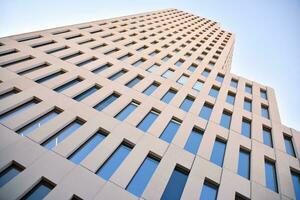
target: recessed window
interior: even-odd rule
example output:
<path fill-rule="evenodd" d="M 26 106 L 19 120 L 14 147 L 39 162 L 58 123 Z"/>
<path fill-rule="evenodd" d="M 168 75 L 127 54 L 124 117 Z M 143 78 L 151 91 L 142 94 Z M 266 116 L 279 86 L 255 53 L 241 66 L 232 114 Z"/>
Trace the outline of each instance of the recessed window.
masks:
<path fill-rule="evenodd" d="M 268 106 L 262 104 L 261 107 L 261 116 L 263 116 L 265 118 L 270 119 L 269 113 L 269 109 Z"/>
<path fill-rule="evenodd" d="M 127 70 L 123 69 L 114 74 L 109 77 L 108 79 L 113 81 L 124 75 L 126 72 L 127 74 Z"/>
<path fill-rule="evenodd" d="M 245 118 L 243 118 L 242 121 L 242 125 L 241 134 L 249 138 L 251 138 L 251 120 L 249 120 Z"/>
<path fill-rule="evenodd" d="M 201 143 L 204 132 L 201 130 L 195 127 L 192 130 L 186 143 L 184 149 L 196 155 L 198 151 L 199 147 Z"/>
<path fill-rule="evenodd" d="M 181 124 L 181 122 L 175 119 L 171 119 L 167 126 L 166 127 L 163 132 L 160 136 L 160 140 L 161 139 L 169 143 L 171 143 L 177 132 Z"/>
<path fill-rule="evenodd" d="M 243 177 L 247 179 L 250 179 L 250 152 L 241 148 L 240 149 L 239 153 L 238 170 L 238 174 Z"/>
<path fill-rule="evenodd" d="M 216 81 L 220 82 L 221 83 L 222 83 L 224 79 L 224 75 L 220 74 L 218 74 L 216 78 Z"/>
<path fill-rule="evenodd" d="M 199 80 L 197 80 L 193 86 L 193 89 L 197 91 L 200 91 L 202 89 L 204 82 L 203 82 Z"/>
<path fill-rule="evenodd" d="M 225 110 L 224 110 L 221 117 L 220 125 L 225 128 L 230 129 L 232 115 L 233 114 L 229 112 Z"/>
<path fill-rule="evenodd" d="M 167 62 L 172 56 L 168 54 L 168 55 L 162 58 L 162 61 Z"/>
<path fill-rule="evenodd" d="M 162 101 L 168 104 L 173 98 L 176 94 L 177 92 L 177 91 L 173 89 L 169 89 L 165 95 L 161 98 L 161 102 Z"/>
<path fill-rule="evenodd" d="M 189 66 L 188 69 L 190 72 L 195 72 L 197 68 L 197 65 L 195 64 L 193 64 Z"/>
<path fill-rule="evenodd" d="M 201 193 L 200 200 L 216 200 L 217 198 L 218 190 L 218 186 L 214 183 L 212 183 L 212 182 L 205 179 L 202 189 Z"/>
<path fill-rule="evenodd" d="M 118 58 L 118 60 L 123 61 L 127 59 L 133 55 L 134 54 L 128 53 Z"/>
<path fill-rule="evenodd" d="M 202 76 L 207 77 L 209 76 L 210 72 L 211 71 L 207 69 L 203 69 L 205 70 L 201 73 Z"/>
<path fill-rule="evenodd" d="M 184 62 L 185 61 L 181 59 L 179 60 L 175 63 L 175 66 L 180 67 Z"/>
<path fill-rule="evenodd" d="M 14 161 L 12 161 L 12 163 L 2 171 L 0 173 L 0 188 L 2 187 L 23 171 L 26 168 L 24 167 L 18 163 Z"/>
<path fill-rule="evenodd" d="M 209 95 L 212 97 L 217 98 L 217 97 L 219 93 L 219 88 L 218 88 L 215 86 L 213 86 L 209 92 Z"/>
<path fill-rule="evenodd" d="M 45 82 L 56 77 L 65 73 L 65 72 L 64 70 L 60 70 L 57 72 L 55 72 L 49 75 L 43 77 L 35 81 L 36 82 L 40 84 Z"/>
<path fill-rule="evenodd" d="M 121 121 L 125 120 L 137 107 L 140 104 L 135 101 L 133 101 L 129 104 L 116 115 L 115 118 Z"/>
<path fill-rule="evenodd" d="M 245 98 L 244 101 L 244 105 L 243 106 L 244 110 L 246 110 L 250 112 L 252 112 L 252 101 L 249 99 Z"/>
<path fill-rule="evenodd" d="M 20 90 L 16 88 L 13 88 L 8 91 L 1 94 L 0 95 L 0 100 L 1 100 L 8 97 L 18 93 L 20 92 Z"/>
<path fill-rule="evenodd" d="M 72 80 L 54 89 L 54 91 L 59 92 L 61 92 L 81 82 L 83 79 L 78 77 L 78 78 Z"/>
<path fill-rule="evenodd" d="M 245 88 L 245 92 L 251 94 L 252 94 L 252 86 L 248 84 L 246 84 Z"/>
<path fill-rule="evenodd" d="M 107 63 L 97 68 L 92 71 L 93 73 L 98 74 L 103 71 L 111 67 L 113 65 L 109 63 Z"/>
<path fill-rule="evenodd" d="M 276 169 L 275 166 L 275 162 L 269 160 L 265 158 L 265 175 L 266 187 L 275 192 L 278 192 L 277 177 Z"/>
<path fill-rule="evenodd" d="M 235 99 L 235 94 L 231 92 L 228 92 L 226 100 L 227 103 L 234 105 Z"/>
<path fill-rule="evenodd" d="M 272 136 L 271 129 L 264 126 L 263 127 L 263 143 L 266 145 L 271 147 L 271 148 L 273 147 Z"/>
<path fill-rule="evenodd" d="M 165 71 L 162 75 L 162 77 L 167 78 L 169 78 L 172 74 L 174 71 L 175 70 L 169 69 Z"/>
<path fill-rule="evenodd" d="M 293 144 L 292 137 L 287 135 L 284 135 L 284 139 L 286 152 L 290 155 L 294 157 L 296 157 L 296 156 Z"/>
<path fill-rule="evenodd" d="M 78 67 L 81 67 L 95 61 L 99 59 L 95 57 L 91 57 L 93 58 L 89 58 L 76 64 Z"/>
<path fill-rule="evenodd" d="M 292 183 L 293 181 L 294 192 L 296 199 L 297 200 L 299 200 L 300 198 L 300 174 L 292 170 L 291 169 Z"/>
<path fill-rule="evenodd" d="M 136 51 L 140 52 L 148 48 L 148 46 L 145 46 L 145 45 L 141 47 L 136 50 Z"/>
<path fill-rule="evenodd" d="M 94 93 L 100 89 L 101 87 L 97 85 L 94 85 L 94 86 L 79 94 L 73 98 L 74 100 L 79 101 L 80 101 L 86 98 Z"/>
<path fill-rule="evenodd" d="M 192 105 L 195 99 L 195 98 L 189 95 L 188 94 L 180 106 L 181 109 L 187 112 L 188 112 Z"/>
<path fill-rule="evenodd" d="M 126 84 L 127 87 L 132 88 L 142 80 L 143 80 L 143 77 L 139 75 L 137 76 Z"/>
<path fill-rule="evenodd" d="M 137 126 L 137 128 L 145 132 L 147 132 L 147 131 L 151 126 L 154 122 L 158 116 L 159 114 L 159 112 L 152 109 L 144 118 Z"/>
<path fill-rule="evenodd" d="M 146 61 L 146 60 L 142 58 L 138 60 L 132 64 L 134 67 L 137 67 Z"/>
<path fill-rule="evenodd" d="M 158 69 L 160 65 L 156 63 L 154 64 L 147 69 L 146 71 L 147 71 L 151 73 L 155 72 L 156 70 L 157 72 L 157 68 Z"/>
<path fill-rule="evenodd" d="M 182 85 L 184 85 L 187 81 L 189 78 L 189 76 L 184 74 L 177 80 L 177 84 L 178 83 Z"/>
<path fill-rule="evenodd" d="M 56 185 L 48 180 L 46 178 L 42 177 L 41 181 L 38 182 L 26 195 L 21 198 L 23 200 L 41 199 L 44 199 L 51 191 Z"/>
<path fill-rule="evenodd" d="M 152 56 L 152 57 L 158 54 L 160 51 L 156 50 L 152 52 L 148 55 L 151 56 Z"/>
<path fill-rule="evenodd" d="M 221 167 L 223 166 L 223 162 L 226 148 L 226 143 L 223 141 L 217 138 L 215 141 L 212 152 L 210 159 L 210 161 L 217 165 Z"/>
<path fill-rule="evenodd" d="M 61 60 L 65 61 L 70 59 L 74 58 L 83 54 L 81 51 L 77 51 L 77 52 L 69 54 L 65 56 L 61 57 Z"/>
<path fill-rule="evenodd" d="M 265 99 L 265 100 L 269 99 L 267 97 L 267 91 L 262 89 L 261 88 L 260 93 L 261 98 Z"/>
<path fill-rule="evenodd" d="M 234 88 L 237 88 L 238 84 L 238 80 L 234 79 L 231 79 L 230 86 Z"/>
<path fill-rule="evenodd" d="M 153 82 L 149 87 L 148 85 L 148 89 L 147 87 L 143 92 L 144 94 L 149 96 L 158 88 L 160 84 L 157 82 Z"/>
<path fill-rule="evenodd" d="M 107 97 L 99 103 L 94 106 L 93 108 L 99 111 L 101 111 L 112 103 L 117 99 L 121 96 L 120 95 L 114 92 L 114 93 Z"/>
<path fill-rule="evenodd" d="M 199 114 L 200 117 L 204 119 L 209 120 L 210 117 L 213 109 L 213 105 L 209 104 L 210 103 L 205 103 L 202 108 Z"/>

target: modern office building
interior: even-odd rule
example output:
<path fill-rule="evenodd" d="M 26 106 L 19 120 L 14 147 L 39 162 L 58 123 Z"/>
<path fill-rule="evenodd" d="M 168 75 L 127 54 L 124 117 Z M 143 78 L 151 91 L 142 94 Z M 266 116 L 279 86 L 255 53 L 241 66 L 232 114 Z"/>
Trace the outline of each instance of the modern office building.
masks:
<path fill-rule="evenodd" d="M 300 199 L 300 133 L 282 124 L 273 89 L 234 74 L 230 72 L 235 39 L 233 34 L 221 29 L 219 23 L 174 9 L 156 11 L 62 27 L 7 37 L 0 38 L 0 199 L 51 199 L 56 200 L 85 199 L 105 200 L 122 199 L 169 200 L 184 199 L 190 200 L 231 199 L 257 200 L 282 199 L 287 200 Z"/>

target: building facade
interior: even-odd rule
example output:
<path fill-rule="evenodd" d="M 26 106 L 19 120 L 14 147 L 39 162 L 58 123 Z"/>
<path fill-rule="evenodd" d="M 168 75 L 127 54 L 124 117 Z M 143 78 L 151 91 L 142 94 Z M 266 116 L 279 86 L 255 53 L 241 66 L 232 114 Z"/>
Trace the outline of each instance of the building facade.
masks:
<path fill-rule="evenodd" d="M 174 9 L 168 9 L 62 27 L 7 37 L 0 39 L 0 199 L 143 199 L 147 200 L 162 199 L 225 199 L 282 199 L 286 200 L 300 199 L 300 133 L 282 124 L 273 89 L 234 74 L 230 72 L 234 43 L 234 34 L 221 29 L 219 23 Z"/>

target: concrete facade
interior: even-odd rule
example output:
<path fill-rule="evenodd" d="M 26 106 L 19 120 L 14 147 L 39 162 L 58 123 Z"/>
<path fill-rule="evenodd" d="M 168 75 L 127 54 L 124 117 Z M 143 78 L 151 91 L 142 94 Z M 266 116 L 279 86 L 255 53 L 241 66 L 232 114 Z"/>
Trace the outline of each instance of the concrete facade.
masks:
<path fill-rule="evenodd" d="M 175 166 L 179 165 L 188 170 L 189 174 L 181 199 L 199 199 L 204 181 L 209 180 L 218 186 L 218 199 L 235 199 L 238 193 L 242 199 L 296 199 L 290 171 L 300 173 L 300 132 L 281 124 L 274 89 L 231 73 L 230 68 L 235 38 L 233 34 L 221 29 L 219 23 L 174 9 L 158 11 L 62 27 L 7 37 L 0 39 L 0 96 L 14 89 L 17 93 L 0 99 L 0 116 L 35 98 L 39 103 L 0 123 L 0 172 L 13 162 L 22 165 L 25 169 L 0 189 L 0 199 L 20 199 L 43 177 L 55 185 L 45 199 L 144 199 L 148 200 L 160 199 Z M 161 161 L 140 198 L 124 190 L 149 152 Z M 133 149 L 108 181 L 94 174 L 124 140 L 133 145 Z M 99 130 L 106 132 L 107 136 L 78 166 L 66 159 Z M 77 118 L 85 122 L 82 126 L 51 150 L 47 149 L 40 145 Z M 18 134 L 19 130 L 55 108 L 61 111 L 56 117 L 34 130 L 25 137 Z M 196 156 L 183 149 L 194 126 L 205 132 Z M 237 174 L 239 149 L 247 149 L 251 154 L 250 180 Z M 274 192 L 266 187 L 264 162 L 265 158 L 275 163 L 278 186 L 278 192 Z M 222 168 L 209 161 L 216 137 L 226 142 L 226 150 Z M 171 143 L 165 142 L 159 138 L 168 123 L 173 117 L 182 123 Z M 159 116 L 146 133 L 135 128 L 151 109 L 159 110 Z M 133 100 L 139 103 L 138 107 L 122 122 L 113 117 Z M 93 107 L 114 92 L 120 97 L 100 112 Z M 72 99 L 94 85 L 98 85 L 100 89 L 80 102 Z M 208 121 L 198 116 L 204 103 L 213 105 L 213 110 Z M 251 138 L 241 135 L 241 126 L 243 118 L 251 121 Z M 271 128 L 273 148 L 263 144 L 263 127 Z M 196 98 L 188 113 L 179 108 L 188 94 Z M 219 124 L 224 110 L 232 114 L 230 129 L 225 128 Z M 287 155 L 283 135 L 291 137 L 296 156 Z M 61 92 L 54 91 L 54 89 L 78 77 L 80 82 Z M 170 88 L 177 91 L 175 97 L 167 104 L 160 100 Z M 155 80 L 159 86 L 149 97 L 142 92 Z M 125 85 L 139 74 L 143 79 L 131 89 Z M 107 78 L 122 69 L 126 70 L 125 74 L 113 81 Z M 41 83 L 37 80 L 62 70 L 61 74 Z M 252 102 L 252 112 L 247 111 L 243 107 L 245 97 Z M 233 106 L 226 102 L 228 92 L 235 94 L 235 102 Z M 213 86 L 219 89 L 218 97 L 214 98 L 207 94 Z M 261 115 L 261 105 L 268 108 L 270 118 L 266 118 Z M 204 83 L 201 90 L 197 92 L 193 87 L 197 79 Z M 98 73 L 91 72 L 108 62 L 110 67 Z M 162 74 L 169 68 L 173 70 L 172 76 L 163 79 Z M 176 82 L 183 74 L 189 77 L 183 85 Z M 146 70 L 155 63 L 159 65 L 158 69 L 151 73 Z M 252 86 L 252 94 L 245 92 L 245 85 Z M 197 67 L 194 72 L 189 71 L 188 67 L 194 63 Z M 238 80 L 237 88 L 231 86 L 231 79 Z M 207 77 L 201 74 L 205 68 L 211 71 Z M 267 99 L 261 98 L 260 90 L 266 91 Z M 222 83 L 216 80 L 218 74 L 224 76 Z M 161 60 L 168 54 L 172 56 L 168 61 Z M 133 64 L 140 59 L 144 60 L 137 67 Z M 117 59 L 129 53 L 129 57 L 123 60 Z M 174 65 L 180 59 L 184 62 L 179 66 Z M 157 50 L 156 56 L 148 55 Z M 113 48 L 118 50 L 108 54 Z"/>

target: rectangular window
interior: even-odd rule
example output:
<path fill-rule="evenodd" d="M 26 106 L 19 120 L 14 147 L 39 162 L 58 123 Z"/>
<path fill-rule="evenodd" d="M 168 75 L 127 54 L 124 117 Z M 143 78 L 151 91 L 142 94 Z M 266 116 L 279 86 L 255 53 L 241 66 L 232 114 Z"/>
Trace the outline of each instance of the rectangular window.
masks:
<path fill-rule="evenodd" d="M 156 158 L 149 154 L 143 162 L 133 177 L 129 183 L 126 188 L 126 190 L 139 197 L 141 197 L 141 196 L 143 193 L 155 171 L 160 161 Z"/>
<path fill-rule="evenodd" d="M 146 60 L 142 58 L 142 59 L 137 60 L 137 61 L 132 64 L 134 67 L 137 67 L 146 61 Z"/>
<path fill-rule="evenodd" d="M 174 71 L 175 70 L 169 69 L 165 71 L 162 75 L 162 77 L 167 78 L 169 78 L 172 74 Z"/>
<path fill-rule="evenodd" d="M 180 67 L 184 62 L 185 61 L 181 59 L 179 60 L 175 63 L 175 66 Z"/>
<path fill-rule="evenodd" d="M 249 138 L 251 138 L 251 120 L 244 118 L 242 120 L 242 125 L 241 134 Z"/>
<path fill-rule="evenodd" d="M 148 46 L 143 46 L 139 48 L 135 51 L 139 51 L 140 52 L 148 48 Z"/>
<path fill-rule="evenodd" d="M 231 79 L 230 86 L 234 88 L 237 88 L 238 84 L 238 80 L 234 79 Z"/>
<path fill-rule="evenodd" d="M 147 131 L 154 122 L 160 113 L 152 109 L 144 118 L 137 126 L 137 128 L 138 128 L 143 131 L 146 132 L 147 132 Z"/>
<path fill-rule="evenodd" d="M 121 96 L 120 95 L 114 92 L 114 93 L 107 97 L 99 103 L 94 106 L 93 108 L 99 111 L 101 111 L 112 103 L 117 99 Z"/>
<path fill-rule="evenodd" d="M 161 98 L 161 102 L 162 101 L 168 104 L 173 98 L 176 94 L 178 92 L 176 90 L 171 88 L 172 89 L 169 89 L 165 95 Z"/>
<path fill-rule="evenodd" d="M 245 98 L 244 101 L 244 105 L 243 106 L 244 110 L 246 110 L 250 112 L 252 112 L 252 101 L 249 99 Z"/>
<path fill-rule="evenodd" d="M 261 105 L 261 116 L 262 116 L 268 119 L 270 118 L 269 113 L 269 111 L 268 106 L 265 105 Z"/>
<path fill-rule="evenodd" d="M 221 83 L 222 83 L 224 79 L 224 75 L 220 74 L 218 74 L 216 78 L 216 81 L 220 82 Z"/>
<path fill-rule="evenodd" d="M 93 151 L 97 146 L 98 145 L 104 140 L 107 135 L 107 134 L 102 131 L 99 131 L 91 137 L 83 144 L 73 153 L 67 158 L 73 162 L 73 163 L 78 164 L 87 157 L 89 153 Z"/>
<path fill-rule="evenodd" d="M 114 49 L 104 52 L 104 55 L 108 55 L 116 52 L 120 50 L 121 49 L 115 48 Z"/>
<path fill-rule="evenodd" d="M 73 99 L 77 101 L 80 101 L 86 98 L 94 93 L 100 89 L 101 87 L 97 85 L 94 85 L 94 86 L 83 92 L 74 97 Z"/>
<path fill-rule="evenodd" d="M 269 146 L 272 147 L 273 147 L 272 137 L 271 130 L 272 129 L 263 126 L 263 142 L 264 144 Z"/>
<path fill-rule="evenodd" d="M 23 136 L 26 136 L 36 129 L 40 127 L 44 124 L 45 124 L 54 118 L 60 113 L 61 113 L 61 110 L 57 108 L 54 109 L 40 117 L 32 122 L 28 124 L 22 128 L 16 131 L 19 134 Z"/>
<path fill-rule="evenodd" d="M 127 59 L 133 55 L 134 54 L 128 53 L 118 58 L 118 60 L 123 61 Z"/>
<path fill-rule="evenodd" d="M 103 71 L 111 67 L 113 65 L 109 63 L 107 63 L 97 68 L 92 71 L 93 73 L 98 74 Z"/>
<path fill-rule="evenodd" d="M 160 136 L 161 139 L 169 143 L 171 143 L 177 132 L 180 127 L 181 123 L 181 122 L 173 118 L 172 118 Z"/>
<path fill-rule="evenodd" d="M 0 65 L 0 67 L 6 68 L 6 67 L 17 64 L 23 62 L 34 59 L 35 58 L 31 56 L 27 56 L 25 57 L 21 57 L 8 62 L 4 62 L 6 63 Z"/>
<path fill-rule="evenodd" d="M 201 130 L 195 127 L 192 130 L 186 143 L 184 149 L 196 155 L 198 151 L 199 147 L 201 143 L 204 132 L 204 131 Z"/>
<path fill-rule="evenodd" d="M 77 84 L 78 83 L 79 83 L 84 79 L 78 78 L 75 79 L 70 81 L 54 89 L 54 91 L 59 92 L 61 92 Z"/>
<path fill-rule="evenodd" d="M 60 59 L 64 61 L 74 58 L 83 54 L 81 51 L 80 51 L 70 54 L 67 55 L 60 58 Z"/>
<path fill-rule="evenodd" d="M 112 154 L 97 171 L 96 174 L 106 180 L 109 180 L 110 178 L 119 167 L 131 151 L 133 147 L 133 146 L 123 142 Z"/>
<path fill-rule="evenodd" d="M 294 193 L 296 198 L 296 200 L 300 200 L 300 177 L 299 173 L 297 173 L 293 171 L 291 171 L 293 185 L 294 189 Z"/>
<path fill-rule="evenodd" d="M 2 187 L 23 171 L 26 168 L 19 164 L 14 161 L 12 161 L 12 163 L 2 171 L 0 173 L 0 188 Z"/>
<path fill-rule="evenodd" d="M 209 76 L 210 72 L 211 71 L 207 69 L 203 69 L 205 70 L 201 73 L 202 76 L 207 77 Z"/>
<path fill-rule="evenodd" d="M 51 191 L 56 185 L 51 182 L 45 178 L 43 176 L 41 180 L 41 181 L 32 188 L 25 196 L 20 199 L 25 200 L 29 200 L 44 199 Z"/>
<path fill-rule="evenodd" d="M 139 75 L 137 76 L 126 84 L 127 87 L 132 88 L 138 83 L 142 80 L 143 80 L 143 77 Z"/>
<path fill-rule="evenodd" d="M 224 110 L 221 117 L 220 125 L 225 128 L 230 129 L 232 115 L 233 114 L 229 112 L 225 110 Z"/>
<path fill-rule="evenodd" d="M 241 148 L 240 149 L 239 153 L 238 170 L 238 174 L 243 177 L 249 180 L 250 178 L 250 152 Z"/>
<path fill-rule="evenodd" d="M 195 98 L 189 95 L 188 94 L 180 106 L 181 109 L 187 112 L 188 112 L 193 103 L 195 99 Z"/>
<path fill-rule="evenodd" d="M 194 90 L 199 91 L 202 89 L 204 83 L 202 81 L 198 80 L 197 80 L 193 87 Z"/>
<path fill-rule="evenodd" d="M 276 169 L 275 166 L 275 162 L 273 162 L 267 159 L 265 159 L 265 173 L 266 187 L 270 189 L 275 192 L 278 192 L 277 177 Z"/>
<path fill-rule="evenodd" d="M 162 61 L 166 62 L 173 56 L 170 55 L 168 55 L 164 57 L 163 56 Z"/>
<path fill-rule="evenodd" d="M 261 99 L 262 98 L 266 100 L 268 99 L 267 96 L 267 91 L 261 89 L 260 92 Z"/>
<path fill-rule="evenodd" d="M 152 57 L 158 54 L 160 51 L 156 50 L 152 52 L 148 55 L 151 56 L 152 56 Z"/>
<path fill-rule="evenodd" d="M 189 77 L 190 76 L 184 74 L 177 80 L 177 84 L 178 83 L 182 85 L 184 85 L 187 81 Z"/>
<path fill-rule="evenodd" d="M 17 72 L 18 75 L 24 75 L 30 73 L 34 71 L 36 71 L 40 69 L 46 68 L 46 67 L 50 66 L 50 64 L 45 62 L 37 65 L 34 65 L 29 68 L 22 71 Z"/>
<path fill-rule="evenodd" d="M 218 88 L 214 86 L 213 86 L 209 92 L 209 95 L 212 97 L 217 98 L 219 92 L 219 88 Z"/>
<path fill-rule="evenodd" d="M 200 117 L 204 119 L 209 120 L 210 117 L 213 109 L 213 105 L 210 104 L 205 102 L 199 114 Z"/>
<path fill-rule="evenodd" d="M 217 165 L 221 167 L 223 167 L 224 156 L 225 154 L 226 147 L 226 143 L 223 141 L 217 138 L 215 141 L 214 145 L 210 159 L 210 161 Z"/>
<path fill-rule="evenodd" d="M 228 92 L 226 100 L 227 103 L 234 105 L 235 99 L 235 94 L 231 92 Z"/>
<path fill-rule="evenodd" d="M 0 100 L 1 100 L 7 97 L 11 96 L 20 92 L 20 90 L 16 88 L 14 88 L 6 92 L 4 92 L 4 93 L 0 95 Z"/>
<path fill-rule="evenodd" d="M 45 82 L 56 77 L 65 73 L 65 71 L 61 70 L 59 71 L 46 76 L 35 81 L 36 83 L 40 83 L 40 84 Z"/>
<path fill-rule="evenodd" d="M 248 84 L 246 84 L 245 88 L 245 92 L 251 94 L 252 94 L 252 86 Z"/>
<path fill-rule="evenodd" d="M 146 71 L 147 71 L 151 73 L 155 72 L 156 70 L 157 72 L 157 68 L 158 69 L 160 65 L 156 63 L 154 64 L 147 69 Z"/>
<path fill-rule="evenodd" d="M 209 181 L 205 179 L 202 189 L 201 193 L 200 200 L 215 200 L 217 199 L 218 191 L 218 186 L 210 181 Z"/>
<path fill-rule="evenodd" d="M 108 79 L 113 81 L 120 77 L 126 73 L 127 73 L 127 70 L 123 69 L 118 72 L 110 76 Z"/>
<path fill-rule="evenodd" d="M 157 82 L 153 82 L 150 86 L 143 91 L 144 94 L 149 96 L 158 88 L 160 84 Z"/>
<path fill-rule="evenodd" d="M 197 65 L 195 64 L 193 64 L 189 66 L 188 69 L 190 72 L 195 72 L 197 68 Z"/>
<path fill-rule="evenodd" d="M 186 182 L 188 178 L 189 172 L 182 167 L 178 165 L 177 165 L 173 171 L 171 176 L 164 191 L 162 195 L 161 200 L 171 200 L 169 199 L 176 200 L 180 200 L 181 196 L 185 186 Z"/>
<path fill-rule="evenodd" d="M 41 101 L 35 98 L 33 98 L 33 99 L 7 112 L 0 115 L 0 122 L 2 123 L 7 120 L 8 120 L 21 113 L 27 110 L 40 102 Z"/>
<path fill-rule="evenodd" d="M 98 58 L 94 57 L 87 59 L 76 64 L 78 67 L 81 67 L 90 63 L 94 61 L 98 60 Z"/>
<path fill-rule="evenodd" d="M 284 135 L 284 139 L 286 151 L 288 154 L 294 157 L 296 157 L 296 156 L 292 140 L 292 137 L 290 136 Z"/>
<path fill-rule="evenodd" d="M 129 104 L 116 115 L 115 118 L 121 121 L 125 120 L 137 107 L 140 104 L 135 101 L 133 101 Z"/>

